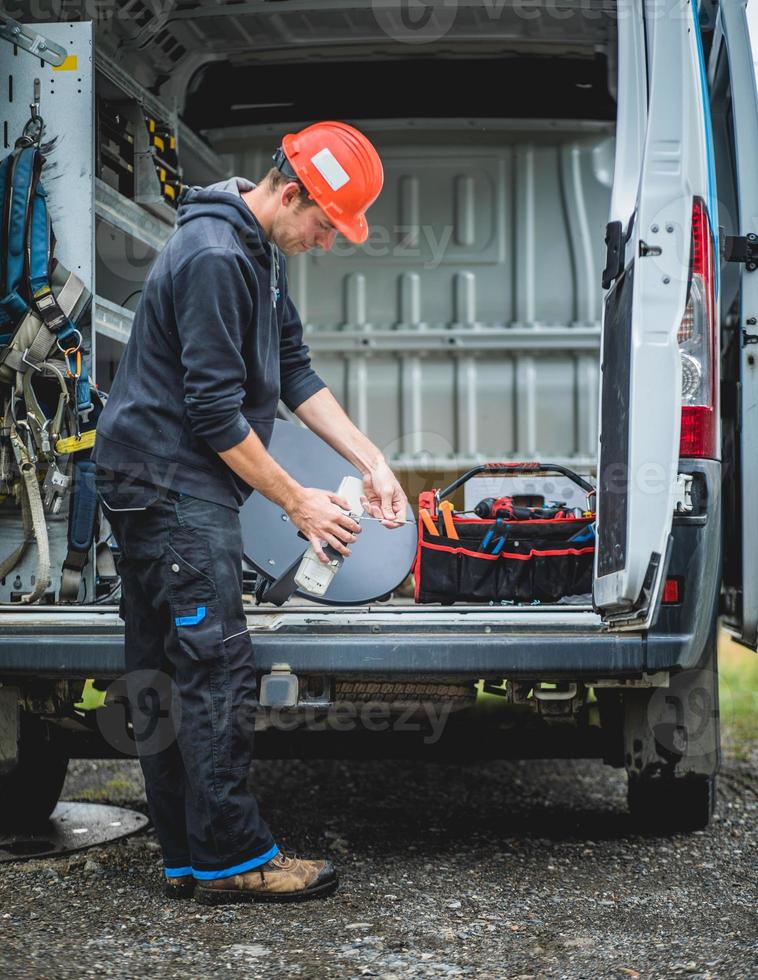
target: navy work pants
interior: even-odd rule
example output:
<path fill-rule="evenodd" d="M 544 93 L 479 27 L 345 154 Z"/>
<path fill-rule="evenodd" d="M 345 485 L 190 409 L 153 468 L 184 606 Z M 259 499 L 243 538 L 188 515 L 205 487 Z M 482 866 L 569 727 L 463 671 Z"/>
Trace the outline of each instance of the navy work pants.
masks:
<path fill-rule="evenodd" d="M 98 480 L 98 488 L 121 553 L 119 572 L 121 577 L 128 693 L 136 745 L 145 781 L 148 805 L 163 852 L 167 877 L 191 874 L 200 879 L 225 877 L 258 867 L 279 852 L 247 783 L 251 759 L 257 689 L 253 652 L 242 605 L 242 540 L 238 514 L 229 508 L 170 491 L 131 486 L 113 477 Z"/>

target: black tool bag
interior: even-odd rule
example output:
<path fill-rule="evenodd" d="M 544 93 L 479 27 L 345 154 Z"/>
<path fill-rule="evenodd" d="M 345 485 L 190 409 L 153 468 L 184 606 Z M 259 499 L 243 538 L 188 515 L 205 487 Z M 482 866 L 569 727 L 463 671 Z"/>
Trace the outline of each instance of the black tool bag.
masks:
<path fill-rule="evenodd" d="M 457 538 L 446 535 L 443 521 L 439 519 L 439 503 L 474 475 L 560 472 L 578 485 L 591 497 L 594 493 L 592 486 L 570 470 L 554 464 L 527 463 L 507 464 L 484 464 L 469 471 L 444 490 L 423 492 L 419 498 L 419 507 L 427 510 L 439 534 L 433 536 L 419 514 L 418 548 L 414 571 L 417 603 L 488 602 L 506 600 L 525 603 L 536 601 L 551 603 L 567 596 L 591 593 L 595 543 L 593 514 L 588 510 L 581 516 L 568 515 L 564 509 L 551 518 L 539 517 L 504 521 L 496 526 L 496 520 L 453 514 L 452 519 Z M 493 542 L 502 536 L 506 538 L 498 555 L 488 553 Z M 480 550 L 487 532 L 496 527 L 487 552 Z M 545 513 L 536 507 L 534 513 Z"/>

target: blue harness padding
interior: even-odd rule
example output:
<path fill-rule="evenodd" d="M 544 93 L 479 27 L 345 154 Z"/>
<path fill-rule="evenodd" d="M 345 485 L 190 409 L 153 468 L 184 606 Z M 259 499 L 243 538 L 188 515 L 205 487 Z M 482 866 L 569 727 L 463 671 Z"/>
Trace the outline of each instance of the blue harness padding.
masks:
<path fill-rule="evenodd" d="M 0 210 L 3 236 L 0 254 L 0 326 L 17 321 L 28 310 L 28 305 L 19 292 L 23 276 L 27 208 L 33 173 L 31 166 L 34 157 L 17 148 L 0 163 Z"/>
<path fill-rule="evenodd" d="M 7 324 L 15 325 L 32 306 L 50 331 L 54 333 L 64 349 L 69 336 L 72 340 L 77 336 L 76 327 L 58 306 L 50 284 L 50 277 L 55 241 L 47 206 L 47 196 L 40 178 L 45 159 L 36 145 L 24 145 L 20 140 L 13 152 L 0 163 L 0 210 L 3 236 L 0 241 L 0 329 Z M 80 373 L 75 382 L 77 410 L 80 414 L 91 410 L 92 406 L 86 360 L 82 357 Z M 76 365 L 68 356 L 69 370 Z"/>
<path fill-rule="evenodd" d="M 88 552 L 93 540 L 98 501 L 95 485 L 96 464 L 87 458 L 73 462 L 73 490 L 70 501 L 68 539 L 69 550 L 81 552 Z"/>

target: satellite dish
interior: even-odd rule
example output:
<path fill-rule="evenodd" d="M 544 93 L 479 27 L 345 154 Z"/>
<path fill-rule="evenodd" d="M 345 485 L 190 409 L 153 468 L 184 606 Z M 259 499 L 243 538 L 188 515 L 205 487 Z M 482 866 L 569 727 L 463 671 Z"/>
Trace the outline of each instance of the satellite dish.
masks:
<path fill-rule="evenodd" d="M 345 558 L 324 596 L 317 596 L 298 589 L 291 580 L 308 545 L 283 509 L 258 492 L 254 492 L 240 511 L 244 555 L 260 575 L 274 583 L 292 569 L 288 584 L 283 580 L 278 592 L 263 596 L 263 600 L 279 603 L 293 594 L 328 605 L 354 605 L 368 603 L 392 592 L 408 575 L 414 562 L 417 545 L 417 529 L 410 504 L 406 516 L 411 523 L 395 528 L 386 528 L 378 520 L 361 521 L 361 532 L 350 547 L 351 557 Z M 268 452 L 283 469 L 302 485 L 336 492 L 344 476 L 362 477 L 360 472 L 311 430 L 292 423 L 276 419 Z"/>

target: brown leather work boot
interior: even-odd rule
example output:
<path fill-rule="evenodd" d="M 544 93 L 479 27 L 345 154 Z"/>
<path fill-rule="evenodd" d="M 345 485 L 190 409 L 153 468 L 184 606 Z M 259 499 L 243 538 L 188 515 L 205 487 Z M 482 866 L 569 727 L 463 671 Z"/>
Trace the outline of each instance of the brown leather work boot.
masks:
<path fill-rule="evenodd" d="M 164 893 L 166 897 L 173 899 L 188 899 L 193 897 L 195 889 L 195 881 L 192 875 L 184 876 L 172 876 L 164 879 Z"/>
<path fill-rule="evenodd" d="M 286 856 L 280 852 L 266 864 L 247 872 L 225 878 L 197 882 L 195 893 L 195 901 L 212 905 L 239 902 L 296 902 L 329 895 L 337 889 L 338 881 L 332 864 L 328 861 L 307 860 Z"/>

